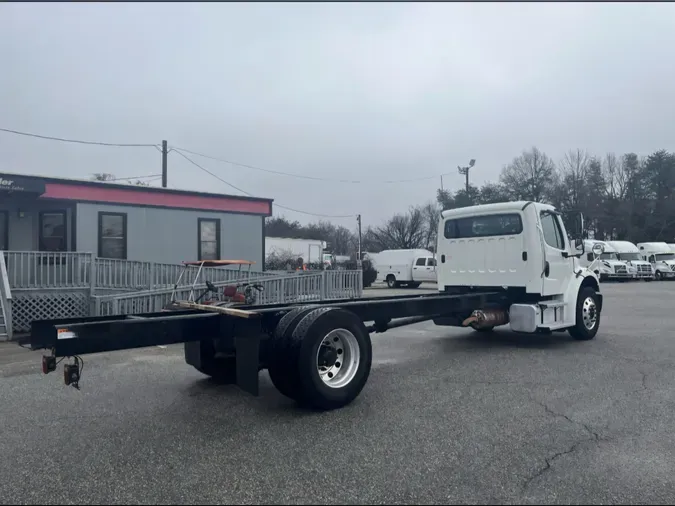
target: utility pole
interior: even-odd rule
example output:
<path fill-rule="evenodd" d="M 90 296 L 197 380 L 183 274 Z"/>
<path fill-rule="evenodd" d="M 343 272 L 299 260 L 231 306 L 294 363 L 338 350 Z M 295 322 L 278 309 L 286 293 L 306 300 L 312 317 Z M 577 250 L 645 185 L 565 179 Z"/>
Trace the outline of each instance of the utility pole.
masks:
<path fill-rule="evenodd" d="M 162 187 L 167 189 L 167 166 L 168 150 L 167 141 L 163 139 L 162 144 Z"/>
<path fill-rule="evenodd" d="M 358 269 L 362 269 L 362 250 L 361 252 L 362 244 L 362 234 L 361 219 L 361 215 L 359 214 L 357 215 L 358 231 L 358 246 L 357 261 L 357 265 Z"/>
<path fill-rule="evenodd" d="M 469 190 L 469 171 L 475 164 L 475 159 L 471 159 L 468 166 L 466 167 L 462 167 L 458 166 L 458 172 L 463 175 L 465 175 L 466 180 L 465 187 L 467 196 L 468 196 Z"/>

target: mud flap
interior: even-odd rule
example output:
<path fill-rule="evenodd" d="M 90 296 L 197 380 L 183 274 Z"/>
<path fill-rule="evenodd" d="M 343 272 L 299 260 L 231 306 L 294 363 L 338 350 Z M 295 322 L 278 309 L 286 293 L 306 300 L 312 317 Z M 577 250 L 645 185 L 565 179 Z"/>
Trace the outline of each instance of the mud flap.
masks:
<path fill-rule="evenodd" d="M 238 387 L 254 396 L 259 396 L 259 367 L 260 359 L 259 355 L 260 347 L 260 336 L 256 335 L 250 335 L 245 337 L 235 337 L 236 363 L 236 378 Z"/>

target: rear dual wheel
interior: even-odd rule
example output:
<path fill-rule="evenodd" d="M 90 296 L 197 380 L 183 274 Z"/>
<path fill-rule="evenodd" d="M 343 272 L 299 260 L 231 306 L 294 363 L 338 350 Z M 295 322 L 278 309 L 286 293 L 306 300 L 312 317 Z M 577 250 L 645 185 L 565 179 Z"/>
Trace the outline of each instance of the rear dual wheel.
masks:
<path fill-rule="evenodd" d="M 368 379 L 372 362 L 372 348 L 370 337 L 361 320 L 354 314 L 343 309 L 310 307 L 295 309 L 284 316 L 277 326 L 273 356 L 268 368 L 272 382 L 281 393 L 303 405 L 323 410 L 340 408 L 350 403 L 360 394 Z"/>

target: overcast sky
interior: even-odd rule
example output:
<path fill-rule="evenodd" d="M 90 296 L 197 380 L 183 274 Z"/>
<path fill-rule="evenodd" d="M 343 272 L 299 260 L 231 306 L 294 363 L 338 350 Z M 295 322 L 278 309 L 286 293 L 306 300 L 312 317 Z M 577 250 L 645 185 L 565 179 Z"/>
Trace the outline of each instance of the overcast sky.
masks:
<path fill-rule="evenodd" d="M 183 3 L 151 4 L 36 4 L 0 3 L 0 127 L 53 136 L 117 143 L 160 143 L 163 138 L 171 145 L 254 166 L 322 178 L 360 180 L 363 184 L 305 180 L 270 174 L 189 155 L 197 163 L 244 190 L 294 208 L 327 215 L 362 214 L 364 225 L 377 224 L 392 214 L 434 198 L 441 178 L 389 185 L 385 181 L 445 174 L 444 185 L 455 189 L 464 183 L 455 167 L 476 158 L 472 179 L 476 183 L 496 179 L 502 166 L 533 144 L 557 160 L 570 148 L 584 148 L 595 154 L 632 151 L 645 155 L 657 148 L 675 149 L 675 4 L 364 3 L 286 4 Z M 0 171 L 84 178 L 95 172 L 108 172 L 120 177 L 154 174 L 161 170 L 161 156 L 155 148 L 117 148 L 75 145 L 0 133 Z M 169 153 L 169 187 L 238 193 L 175 154 Z M 276 208 L 276 213 L 305 222 L 313 218 Z M 353 228 L 353 217 L 333 220 Z"/>

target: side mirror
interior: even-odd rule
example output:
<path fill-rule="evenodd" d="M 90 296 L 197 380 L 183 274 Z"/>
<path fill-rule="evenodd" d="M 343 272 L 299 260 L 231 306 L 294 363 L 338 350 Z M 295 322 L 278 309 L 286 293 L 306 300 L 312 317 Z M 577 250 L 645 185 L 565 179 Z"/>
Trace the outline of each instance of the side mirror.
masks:
<path fill-rule="evenodd" d="M 595 243 L 592 248 L 592 251 L 595 257 L 598 257 L 603 254 L 605 249 L 603 245 L 598 243 Z"/>

